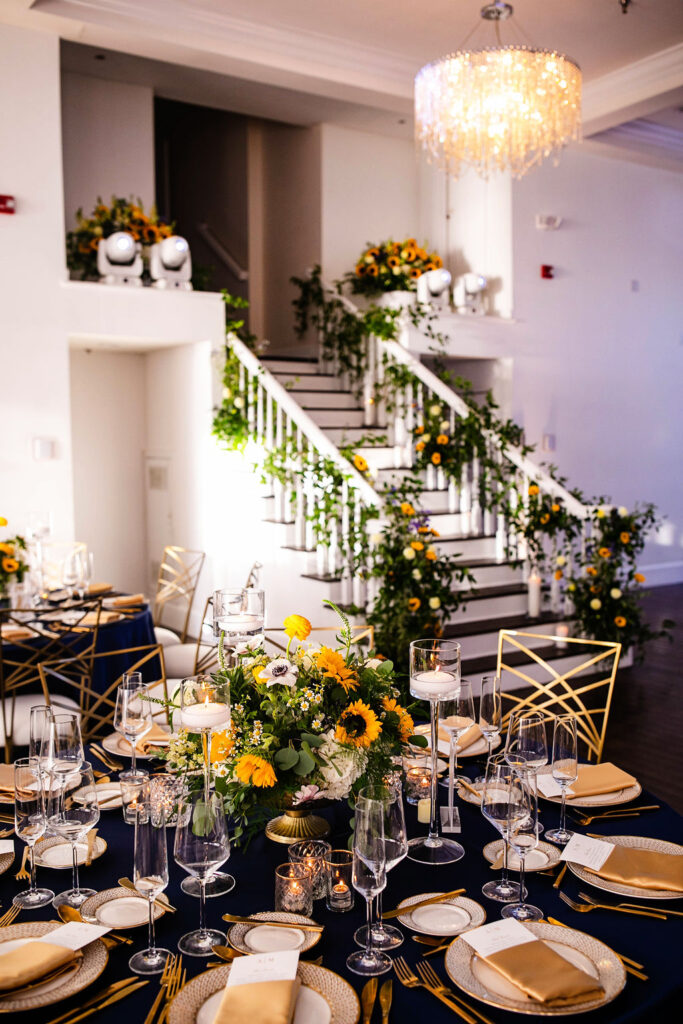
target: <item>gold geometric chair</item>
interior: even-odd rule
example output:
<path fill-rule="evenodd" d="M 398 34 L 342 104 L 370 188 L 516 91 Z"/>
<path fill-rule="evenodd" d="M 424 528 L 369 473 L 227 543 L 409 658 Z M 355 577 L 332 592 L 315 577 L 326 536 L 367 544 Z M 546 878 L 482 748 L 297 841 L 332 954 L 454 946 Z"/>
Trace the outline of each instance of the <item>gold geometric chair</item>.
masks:
<path fill-rule="evenodd" d="M 585 744 L 588 761 L 601 762 L 615 679 L 621 651 L 620 643 L 564 637 L 500 629 L 498 639 L 497 674 L 500 678 L 504 713 L 502 728 L 505 733 L 513 714 L 539 712 L 550 720 L 559 714 L 574 714 L 577 719 L 577 733 L 579 740 Z M 543 658 L 528 642 L 532 640 L 576 645 L 576 655 L 585 653 L 578 648 L 588 648 L 587 657 L 581 663 L 561 672 Z M 532 691 L 510 692 L 505 690 L 505 683 L 512 679 L 526 683 Z M 571 656 L 571 648 L 567 648 L 567 656 Z M 506 702 L 510 708 L 505 711 Z"/>
<path fill-rule="evenodd" d="M 160 566 L 153 608 L 154 627 L 158 627 L 157 640 L 163 644 L 179 643 L 186 640 L 191 610 L 199 577 L 205 560 L 205 552 L 193 551 L 177 546 L 166 546 Z M 169 606 L 179 607 L 186 612 L 184 622 L 179 636 L 173 631 L 162 626 L 162 619 Z"/>
<path fill-rule="evenodd" d="M 165 647 L 165 657 L 166 673 L 169 683 L 178 683 L 183 679 L 202 673 L 209 673 L 215 670 L 218 662 L 218 648 L 213 638 L 213 594 L 207 598 L 205 603 L 199 635 L 196 642 L 188 642 L 180 644 L 172 644 Z"/>
<path fill-rule="evenodd" d="M 168 700 L 162 645 L 144 645 L 142 646 L 94 654 L 94 665 L 101 659 L 122 659 L 125 666 L 122 671 L 106 682 L 104 689 L 96 688 L 93 683 L 93 673 L 85 674 L 76 658 L 41 662 L 38 666 L 45 704 L 58 706 L 65 693 L 71 695 L 81 715 L 81 731 L 85 742 L 112 731 L 117 692 L 124 672 L 141 671 L 145 684 L 153 695 Z M 157 719 L 169 720 L 166 710 L 153 706 L 153 716 Z M 121 669 L 122 661 L 118 660 L 115 664 Z"/>

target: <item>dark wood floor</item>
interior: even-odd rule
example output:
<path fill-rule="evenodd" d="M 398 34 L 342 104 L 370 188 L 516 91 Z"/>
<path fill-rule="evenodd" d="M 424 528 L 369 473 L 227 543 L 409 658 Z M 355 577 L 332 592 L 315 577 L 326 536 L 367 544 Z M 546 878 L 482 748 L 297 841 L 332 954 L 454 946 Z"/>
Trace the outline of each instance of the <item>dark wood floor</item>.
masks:
<path fill-rule="evenodd" d="M 653 589 L 645 600 L 646 614 L 652 628 L 659 628 L 663 619 L 669 618 L 677 623 L 672 632 L 674 641 L 658 640 L 647 645 L 643 663 L 618 672 L 616 681 L 603 758 L 612 761 L 636 776 L 644 787 L 651 790 L 683 814 L 683 584 Z"/>

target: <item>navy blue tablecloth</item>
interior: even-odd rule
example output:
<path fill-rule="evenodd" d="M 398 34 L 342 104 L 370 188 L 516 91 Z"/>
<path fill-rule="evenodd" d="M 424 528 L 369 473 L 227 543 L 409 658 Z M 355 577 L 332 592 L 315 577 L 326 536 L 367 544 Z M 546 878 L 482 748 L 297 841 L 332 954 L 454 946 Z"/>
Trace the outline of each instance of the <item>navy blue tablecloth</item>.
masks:
<path fill-rule="evenodd" d="M 527 876 L 529 900 L 560 921 L 587 932 L 643 965 L 650 980 L 645 983 L 628 975 L 625 989 L 609 1006 L 589 1014 L 562 1017 L 566 1022 L 591 1020 L 595 1024 L 626 1024 L 656 1021 L 661 1024 L 677 1019 L 683 987 L 681 979 L 680 951 L 683 938 L 683 917 L 662 921 L 597 910 L 581 916 L 562 903 L 550 877 L 532 873 Z M 461 803 L 462 835 L 458 837 L 466 849 L 466 856 L 454 865 L 430 868 L 405 860 L 390 873 L 384 907 L 394 907 L 402 898 L 421 892 L 450 890 L 461 886 L 485 907 L 488 921 L 498 919 L 501 905 L 485 899 L 479 890 L 493 875 L 482 854 L 483 847 L 498 835 L 476 807 Z M 209 927 L 222 927 L 221 913 L 245 914 L 273 909 L 274 868 L 286 859 L 286 848 L 269 841 L 261 832 L 244 852 L 234 848 L 227 867 L 238 883 L 229 895 L 207 901 Z M 353 931 L 364 922 L 364 906 L 357 897 L 354 910 L 345 914 L 329 913 L 321 900 L 314 905 L 314 917 L 327 927 L 319 944 L 310 953 L 311 958 L 323 954 L 323 965 L 345 977 L 360 994 L 364 981 L 346 970 L 345 958 L 354 948 Z M 99 831 L 109 844 L 106 853 L 81 874 L 82 883 L 99 890 L 115 886 L 117 878 L 133 871 L 133 829 L 124 824 L 120 810 L 103 813 Z M 172 860 L 174 829 L 168 830 L 171 879 L 167 893 L 179 913 L 162 916 L 157 925 L 157 942 L 174 951 L 180 934 L 198 927 L 198 902 L 179 890 L 184 873 Z M 683 820 L 663 803 L 659 811 L 610 825 L 595 822 L 587 831 L 606 835 L 636 833 L 683 843 Z M 406 990 L 394 979 L 394 997 L 391 1024 L 427 1019 L 432 1024 L 450 1024 L 459 1018 L 424 990 Z M 122 1019 L 141 1024 L 158 991 L 157 978 L 132 996 L 96 1014 L 97 1024 L 116 1024 Z M 109 963 L 99 982 L 85 993 L 126 976 L 130 953 L 146 944 L 146 928 L 130 932 L 135 939 L 135 947 L 120 946 L 111 952 Z M 339 848 L 347 845 L 349 811 L 340 803 L 323 812 L 332 825 L 331 843 Z M 27 1024 L 43 1024 L 62 1011 L 79 1006 L 79 996 L 53 1007 L 16 1016 Z M 37 881 L 58 891 L 69 886 L 70 872 L 41 869 Z M 0 900 L 6 909 L 18 887 L 11 871 L 0 878 Z M 519 1015 L 497 1010 L 469 999 L 494 1022 L 523 1021 Z M 406 940 L 398 952 L 414 965 L 425 948 L 413 942 L 405 929 Z M 542 819 L 546 829 L 558 823 L 556 806 L 542 803 Z M 577 898 L 581 883 L 568 871 L 561 886 L 568 895 Z M 205 970 L 204 960 L 184 957 L 189 978 Z M 19 921 L 53 919 L 46 910 L 20 913 Z M 412 835 L 421 833 L 413 807 L 407 806 L 409 829 Z M 428 960 L 449 985 L 441 955 Z M 661 904 L 683 911 L 683 901 Z M 645 792 L 640 799 L 645 803 L 659 802 Z M 378 1024 L 381 1016 L 377 1005 L 373 1019 Z"/>

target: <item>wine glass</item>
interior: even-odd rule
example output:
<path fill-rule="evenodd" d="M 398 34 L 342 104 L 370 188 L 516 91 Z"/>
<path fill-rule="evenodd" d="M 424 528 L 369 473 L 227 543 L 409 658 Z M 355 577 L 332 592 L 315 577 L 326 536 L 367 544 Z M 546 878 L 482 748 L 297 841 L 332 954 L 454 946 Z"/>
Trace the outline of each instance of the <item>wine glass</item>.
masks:
<path fill-rule="evenodd" d="M 439 836 L 437 817 L 437 786 L 438 740 L 437 732 L 438 702 L 454 696 L 460 687 L 460 646 L 455 640 L 425 639 L 411 642 L 410 647 L 410 691 L 412 696 L 429 701 L 430 707 L 432 764 L 431 769 L 431 790 L 430 823 L 428 836 L 410 840 L 408 858 L 417 862 L 434 865 L 457 862 L 464 854 L 464 847 L 452 840 Z"/>
<path fill-rule="evenodd" d="M 152 729 L 152 712 L 147 689 L 142 680 L 141 672 L 135 671 L 123 674 L 122 681 L 118 688 L 113 723 L 116 731 L 125 737 L 132 749 L 132 758 L 131 769 L 120 774 L 122 779 L 133 779 L 139 774 L 136 768 L 136 743 Z"/>
<path fill-rule="evenodd" d="M 509 725 L 505 751 L 505 756 L 509 764 L 519 772 L 528 775 L 535 789 L 538 769 L 548 763 L 548 751 L 546 739 L 546 718 L 539 712 L 527 712 L 521 711 L 512 716 Z M 537 820 L 536 827 L 539 834 L 543 831 L 543 827 Z M 530 820 L 525 827 L 531 827 Z"/>
<path fill-rule="evenodd" d="M 534 775 L 527 772 L 520 773 L 514 772 L 521 785 L 523 814 L 509 813 L 509 841 L 519 860 L 520 884 L 521 895 L 518 903 L 505 905 L 500 914 L 505 918 L 510 917 L 522 922 L 542 920 L 543 916 L 541 908 L 525 903 L 525 863 L 527 854 L 538 845 L 538 804 Z M 531 819 L 531 826 L 529 826 L 527 819 Z"/>
<path fill-rule="evenodd" d="M 448 794 L 449 822 L 452 828 L 454 824 L 453 817 L 454 794 L 455 780 L 457 776 L 457 743 L 459 739 L 475 722 L 474 702 L 471 686 L 468 680 L 461 680 L 460 687 L 456 695 L 440 703 L 440 724 L 450 733 L 449 757 Z"/>
<path fill-rule="evenodd" d="M 200 922 L 199 929 L 182 936 L 177 945 L 182 952 L 192 956 L 209 956 L 212 952 L 212 946 L 226 943 L 226 933 L 205 927 L 205 885 L 218 868 L 227 861 L 230 851 L 226 822 L 222 800 L 216 793 L 207 794 L 202 790 L 187 793 L 180 799 L 174 849 L 174 857 L 177 863 L 198 880 L 200 887 Z"/>
<path fill-rule="evenodd" d="M 83 599 L 86 595 L 93 578 L 94 566 L 93 553 L 86 550 L 80 552 L 79 565 L 79 577 L 77 586 L 79 598 Z"/>
<path fill-rule="evenodd" d="M 501 834 L 503 841 L 503 864 L 501 878 L 487 882 L 482 888 L 482 892 L 487 898 L 506 903 L 520 900 L 522 891 L 518 883 L 510 880 L 508 874 L 508 852 L 510 833 L 510 806 L 512 805 L 516 814 L 522 798 L 519 790 L 519 781 L 502 754 L 488 759 L 481 803 L 482 813 L 496 828 Z"/>
<path fill-rule="evenodd" d="M 52 718 L 47 720 L 47 729 L 40 747 L 40 760 L 46 771 L 55 776 L 65 778 L 75 774 L 85 759 L 84 748 L 80 726 L 80 716 L 76 713 L 60 713 L 56 715 L 53 710 Z"/>
<path fill-rule="evenodd" d="M 50 731 L 53 719 L 53 708 L 49 705 L 36 705 L 30 708 L 29 731 L 29 747 L 28 756 L 37 760 L 40 773 L 47 771 L 48 760 L 47 751 L 49 747 Z"/>
<path fill-rule="evenodd" d="M 74 593 L 79 587 L 82 576 L 81 551 L 78 547 L 74 547 L 67 555 L 63 562 L 62 569 L 62 585 L 67 591 L 69 598 L 73 599 Z"/>
<path fill-rule="evenodd" d="M 28 845 L 30 857 L 30 885 L 28 890 L 13 897 L 14 904 L 27 909 L 36 909 L 51 903 L 55 895 L 49 888 L 36 888 L 34 847 L 37 840 L 45 834 L 47 824 L 41 767 L 38 758 L 34 757 L 18 758 L 14 763 L 15 813 L 15 834 Z"/>
<path fill-rule="evenodd" d="M 152 814 L 152 808 L 149 804 L 142 813 L 137 815 L 135 820 L 133 881 L 136 889 L 148 901 L 149 909 L 148 932 L 148 947 L 132 956 L 129 961 L 129 970 L 142 975 L 162 973 L 168 958 L 171 954 L 170 950 L 156 947 L 154 919 L 154 901 L 167 887 L 169 880 L 165 812 L 161 809 Z"/>
<path fill-rule="evenodd" d="M 568 786 L 578 779 L 577 732 L 577 720 L 573 714 L 564 714 L 556 717 L 554 723 L 552 755 L 552 777 L 561 787 L 561 811 L 559 828 L 550 830 L 546 833 L 546 837 L 556 844 L 565 845 L 572 837 L 573 833 L 566 828 L 566 794 Z"/>
<path fill-rule="evenodd" d="M 347 968 L 358 975 L 373 976 L 385 973 L 391 969 L 392 961 L 387 954 L 373 947 L 372 901 L 386 886 L 386 851 L 384 837 L 385 808 L 381 801 L 359 799 L 356 804 L 355 813 L 352 884 L 366 901 L 367 922 L 366 927 L 366 947 L 350 954 L 346 962 Z"/>
<path fill-rule="evenodd" d="M 78 844 L 83 842 L 87 834 L 99 821 L 100 813 L 95 784 L 91 765 L 84 761 L 78 767 L 66 773 L 62 770 L 51 772 L 48 778 L 49 789 L 47 795 L 47 824 L 52 833 L 69 841 L 72 848 L 72 889 L 58 894 L 53 899 L 54 906 L 67 905 L 77 909 L 91 896 L 96 894 L 94 889 L 80 888 L 78 866 Z"/>
<path fill-rule="evenodd" d="M 479 727 L 487 741 L 488 747 L 487 760 L 491 757 L 493 741 L 500 735 L 502 723 L 501 678 L 494 675 L 483 675 L 481 683 L 481 693 L 479 713 Z M 481 776 L 474 781 L 483 782 L 485 777 Z"/>
<path fill-rule="evenodd" d="M 370 800 L 379 803 L 383 810 L 383 826 L 385 857 L 385 869 L 387 873 L 408 855 L 408 841 L 403 804 L 401 784 L 399 782 L 388 785 L 374 785 L 365 787 L 360 791 L 359 800 Z M 372 926 L 372 946 L 376 949 L 392 949 L 403 943 L 403 933 L 396 927 L 384 924 L 382 920 L 382 893 L 378 892 L 375 903 L 374 920 Z M 355 932 L 354 939 L 359 945 L 367 948 L 367 926 L 363 926 Z"/>

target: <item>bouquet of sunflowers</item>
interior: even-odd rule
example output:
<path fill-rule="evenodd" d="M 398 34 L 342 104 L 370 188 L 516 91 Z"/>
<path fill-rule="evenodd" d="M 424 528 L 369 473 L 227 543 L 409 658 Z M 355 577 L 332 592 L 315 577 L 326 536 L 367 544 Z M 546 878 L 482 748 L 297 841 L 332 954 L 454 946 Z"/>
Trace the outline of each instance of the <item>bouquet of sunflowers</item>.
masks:
<path fill-rule="evenodd" d="M 28 564 L 25 558 L 26 542 L 22 536 L 16 536 L 0 543 L 0 593 L 4 593 L 8 584 L 16 582 L 20 583 L 28 569 Z M 7 520 L 0 516 L 0 527 L 7 527 Z"/>
<path fill-rule="evenodd" d="M 346 275 L 346 279 L 351 285 L 352 292 L 359 294 L 374 295 L 387 292 L 415 290 L 417 280 L 422 274 L 444 266 L 441 257 L 435 252 L 429 253 L 426 248 L 418 246 L 414 237 L 400 242 L 390 240 L 374 245 L 370 244 L 361 255 L 353 272 Z"/>
<path fill-rule="evenodd" d="M 84 217 L 81 207 L 76 213 L 77 228 L 67 233 L 67 266 L 81 280 L 98 280 L 97 255 L 99 241 L 118 231 L 128 231 L 137 242 L 141 242 L 144 260 L 148 246 L 174 234 L 174 226 L 163 221 L 159 218 L 154 207 L 147 215 L 144 211 L 141 200 L 134 201 L 112 195 L 110 205 L 105 204 L 99 196 L 90 217 Z"/>
<path fill-rule="evenodd" d="M 237 646 L 234 667 L 225 667 L 224 659 L 216 676 L 229 679 L 232 715 L 230 729 L 212 734 L 210 756 L 217 791 L 223 794 L 227 811 L 237 824 L 235 835 L 239 836 L 257 809 L 312 808 L 316 802 L 342 800 L 371 781 L 379 781 L 391 767 L 392 759 L 408 741 L 424 746 L 424 737 L 413 736 L 413 719 L 397 700 L 399 692 L 393 685 L 393 662 L 354 649 L 351 629 L 345 616 L 332 604 L 343 620 L 335 648 L 305 644 L 312 626 L 302 615 L 289 615 L 283 626 L 289 641 L 284 656 L 272 657 L 265 650 L 263 636 Z M 199 736 L 183 731 L 172 741 L 166 755 L 169 770 L 180 773 L 196 772 L 203 763 Z"/>

